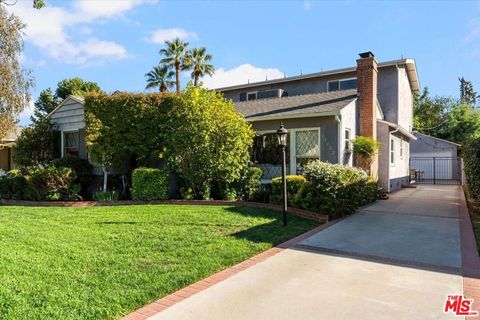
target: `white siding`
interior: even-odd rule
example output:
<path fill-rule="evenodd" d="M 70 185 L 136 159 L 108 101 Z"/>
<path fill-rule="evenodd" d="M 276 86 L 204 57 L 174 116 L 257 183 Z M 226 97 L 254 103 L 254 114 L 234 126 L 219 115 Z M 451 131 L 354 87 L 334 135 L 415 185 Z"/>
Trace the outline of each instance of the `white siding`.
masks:
<path fill-rule="evenodd" d="M 67 98 L 68 100 L 57 110 L 51 114 L 50 118 L 53 125 L 55 125 L 57 130 L 62 131 L 73 131 L 85 128 L 84 105 L 75 100 Z"/>
<path fill-rule="evenodd" d="M 348 105 L 341 110 L 341 129 L 339 135 L 339 154 L 341 158 L 340 163 L 344 165 L 351 166 L 353 165 L 353 152 L 346 152 L 345 147 L 345 130 L 350 128 L 350 139 L 353 140 L 356 135 L 356 101 L 353 101 Z"/>
<path fill-rule="evenodd" d="M 413 96 L 405 67 L 399 67 L 398 70 L 398 88 L 399 92 L 398 97 L 398 120 L 397 124 L 411 132 L 412 128 L 413 122 Z"/>
<path fill-rule="evenodd" d="M 409 176 L 409 144 L 408 140 L 397 135 L 390 134 L 390 138 L 394 140 L 394 146 L 395 160 L 393 164 L 389 162 L 390 164 L 390 170 L 389 179 L 392 179 Z M 401 145 L 403 145 L 403 155 L 400 154 Z"/>

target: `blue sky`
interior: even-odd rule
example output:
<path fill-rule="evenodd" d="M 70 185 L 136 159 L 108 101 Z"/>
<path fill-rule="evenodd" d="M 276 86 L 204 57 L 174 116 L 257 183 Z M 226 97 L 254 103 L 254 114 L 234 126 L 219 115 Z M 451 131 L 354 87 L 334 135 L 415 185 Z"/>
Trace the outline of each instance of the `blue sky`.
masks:
<path fill-rule="evenodd" d="M 471 80 L 480 93 L 480 2 L 470 1 L 433 2 L 395 1 L 362 2 L 350 1 L 339 2 L 293 1 L 196 1 L 112 0 L 46 1 L 47 7 L 38 11 L 31 8 L 31 0 L 20 0 L 17 4 L 9 9 L 19 15 L 27 25 L 23 64 L 32 70 L 36 80 L 35 99 L 41 90 L 50 87 L 55 88 L 57 82 L 63 79 L 77 76 L 86 80 L 95 81 L 105 90 L 111 92 L 116 90 L 143 91 L 145 84 L 144 76 L 160 59 L 159 53 L 163 40 L 178 36 L 190 42 L 191 46 L 205 46 L 213 56 L 217 73 L 213 78 L 203 80 L 210 87 L 268 79 L 296 74 L 353 66 L 359 52 L 371 50 L 379 61 L 387 61 L 403 57 L 416 59 L 421 86 L 428 86 L 432 94 L 458 96 L 458 76 Z M 30 110 L 22 114 L 22 124 L 26 124 Z M 183 84 L 188 80 L 188 74 L 183 74 Z"/>

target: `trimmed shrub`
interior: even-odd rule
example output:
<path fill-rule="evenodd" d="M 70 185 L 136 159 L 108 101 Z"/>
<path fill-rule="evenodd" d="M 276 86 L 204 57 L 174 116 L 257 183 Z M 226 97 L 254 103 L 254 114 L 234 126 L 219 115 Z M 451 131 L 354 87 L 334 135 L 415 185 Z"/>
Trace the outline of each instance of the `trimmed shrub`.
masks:
<path fill-rule="evenodd" d="M 367 176 L 366 172 L 360 169 L 322 162 L 317 160 L 309 163 L 304 167 L 305 176 L 308 181 L 295 196 L 293 200 L 293 205 L 300 208 L 331 215 L 335 217 L 339 217 L 354 212 L 357 208 L 370 202 L 375 201 L 378 195 L 378 184 Z"/>
<path fill-rule="evenodd" d="M 146 201 L 168 199 L 168 174 L 166 170 L 151 168 L 138 168 L 133 171 L 132 176 L 132 198 L 135 200 L 141 200 Z"/>
<path fill-rule="evenodd" d="M 301 188 L 302 188 L 306 185 L 307 181 L 305 177 L 300 175 L 286 175 L 287 191 L 287 201 L 289 205 L 291 205 L 295 196 Z M 277 177 L 272 179 L 271 186 L 271 194 L 270 201 L 277 204 L 282 203 L 282 177 Z"/>
<path fill-rule="evenodd" d="M 251 200 L 253 196 L 261 187 L 261 178 L 263 174 L 263 169 L 256 167 L 248 167 L 242 175 L 241 182 L 241 189 L 240 191 L 244 198 L 242 199 Z"/>
<path fill-rule="evenodd" d="M 7 199 L 43 201 L 48 200 L 79 200 L 78 194 L 80 190 L 80 186 L 74 183 L 76 176 L 74 171 L 69 168 L 58 168 L 54 166 L 44 167 L 39 166 L 37 167 L 28 167 L 17 170 L 13 170 L 8 174 L 0 179 L 0 197 Z"/>
<path fill-rule="evenodd" d="M 476 139 L 469 142 L 463 148 L 462 153 L 464 164 L 464 170 L 469 190 L 470 196 L 477 201 L 480 200 L 480 139 Z"/>

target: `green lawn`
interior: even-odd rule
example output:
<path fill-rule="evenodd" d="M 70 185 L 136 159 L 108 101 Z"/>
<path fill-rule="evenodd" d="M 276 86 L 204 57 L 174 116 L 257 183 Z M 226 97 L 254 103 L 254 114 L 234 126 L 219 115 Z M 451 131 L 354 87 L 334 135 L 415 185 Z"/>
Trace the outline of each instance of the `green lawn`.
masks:
<path fill-rule="evenodd" d="M 316 226 L 315 222 L 291 216 L 287 228 L 282 227 L 279 213 L 259 209 L 209 206 L 154 205 L 146 206 L 93 207 L 89 208 L 48 208 L 0 207 L 0 319 L 115 319 L 148 303 L 229 266 L 233 265 Z"/>

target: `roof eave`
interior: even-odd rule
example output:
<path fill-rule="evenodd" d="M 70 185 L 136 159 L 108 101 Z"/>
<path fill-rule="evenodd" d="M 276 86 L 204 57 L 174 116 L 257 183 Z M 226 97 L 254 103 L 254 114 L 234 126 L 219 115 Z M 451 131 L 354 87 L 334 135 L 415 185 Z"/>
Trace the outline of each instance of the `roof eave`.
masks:
<path fill-rule="evenodd" d="M 282 115 L 272 116 L 262 117 L 264 116 L 257 117 L 253 116 L 251 117 L 247 116 L 245 117 L 248 122 L 256 122 L 260 121 L 279 120 L 294 119 L 303 118 L 319 117 L 328 116 L 336 116 L 340 115 L 340 111 L 336 111 L 334 112 L 322 112 L 303 114 Z"/>

